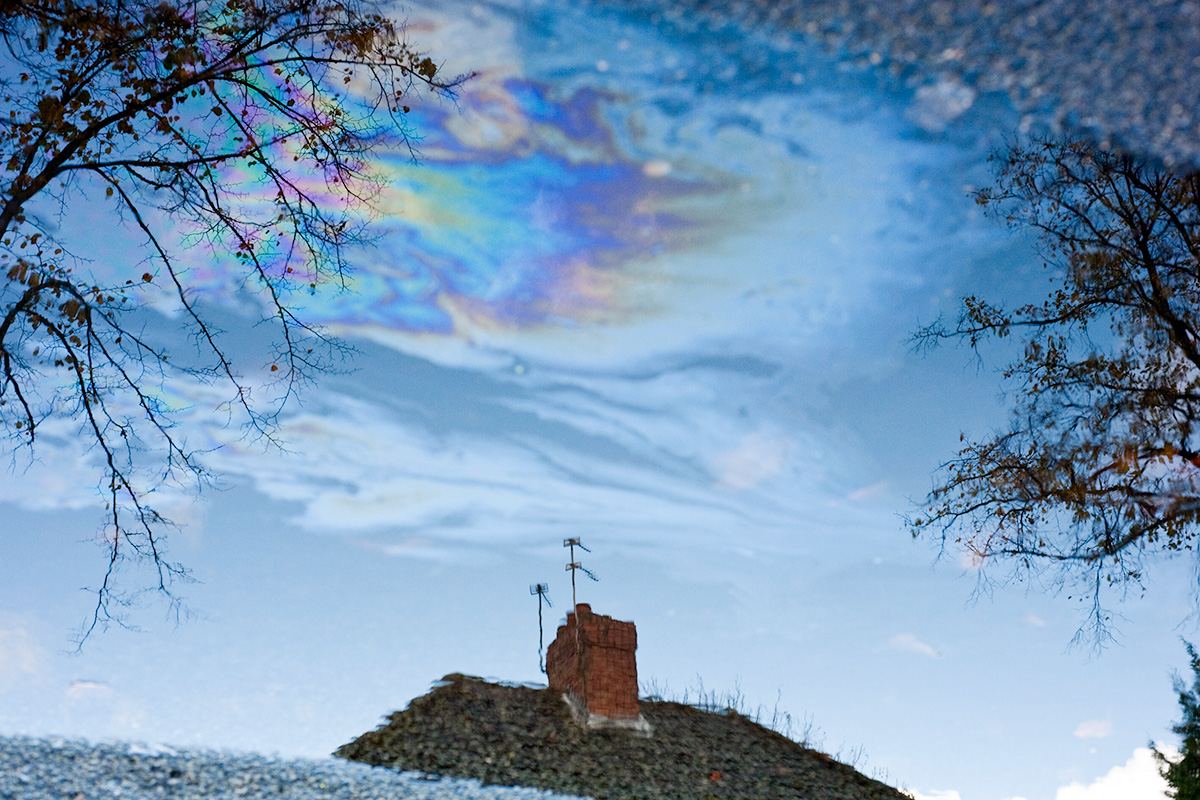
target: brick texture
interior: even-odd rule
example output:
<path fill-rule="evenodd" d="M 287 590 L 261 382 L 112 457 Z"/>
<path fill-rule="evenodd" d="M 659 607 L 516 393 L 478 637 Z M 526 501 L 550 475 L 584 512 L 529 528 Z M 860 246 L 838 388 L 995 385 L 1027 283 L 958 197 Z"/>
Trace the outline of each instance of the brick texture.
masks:
<path fill-rule="evenodd" d="M 567 615 L 567 623 L 558 628 L 556 637 L 547 650 L 546 665 L 550 688 L 569 692 L 582 702 L 589 713 L 603 716 L 613 720 L 636 720 L 639 714 L 636 663 L 636 629 L 634 623 L 619 621 L 607 616 L 592 613 L 590 605 L 581 603 Z"/>

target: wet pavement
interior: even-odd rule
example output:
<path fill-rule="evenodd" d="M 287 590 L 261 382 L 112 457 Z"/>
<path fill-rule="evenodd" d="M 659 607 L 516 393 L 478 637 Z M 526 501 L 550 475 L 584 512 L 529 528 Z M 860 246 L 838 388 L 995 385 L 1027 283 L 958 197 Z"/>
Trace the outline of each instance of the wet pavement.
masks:
<path fill-rule="evenodd" d="M 766 30 L 797 32 L 807 38 L 825 42 L 865 66 L 890 72 L 918 93 L 918 100 L 955 111 L 982 93 L 1005 93 L 1022 116 L 1021 128 L 1038 132 L 1065 132 L 1160 159 L 1168 165 L 1188 163 L 1200 166 L 1200 3 L 1105 0 L 1038 0 L 1034 2 L 1004 2 L 993 0 L 679 0 L 664 13 L 695 17 L 698 12 Z"/>

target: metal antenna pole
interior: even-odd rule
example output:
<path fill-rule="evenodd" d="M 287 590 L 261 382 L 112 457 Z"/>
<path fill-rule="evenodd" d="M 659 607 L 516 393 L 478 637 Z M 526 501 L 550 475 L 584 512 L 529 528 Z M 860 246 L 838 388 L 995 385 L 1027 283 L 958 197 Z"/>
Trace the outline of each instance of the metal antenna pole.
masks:
<path fill-rule="evenodd" d="M 594 581 L 599 581 L 598 577 L 579 562 L 575 562 L 574 551 L 574 547 L 578 546 L 586 552 L 592 552 L 588 548 L 582 545 L 579 538 L 568 538 L 563 540 L 563 546 L 570 548 L 570 561 L 565 568 L 571 572 L 572 590 L 572 606 L 573 610 L 577 606 L 576 595 L 576 587 L 575 574 L 576 570 L 581 570 L 590 578 Z"/>
<path fill-rule="evenodd" d="M 530 593 L 538 595 L 539 643 L 539 666 L 544 675 L 547 672 L 543 658 L 544 642 L 542 607 L 542 602 L 543 598 L 548 606 L 553 607 L 548 595 L 548 584 L 540 583 L 530 586 Z"/>
<path fill-rule="evenodd" d="M 570 561 L 565 568 L 571 572 L 572 592 L 572 611 L 577 612 L 576 588 L 575 571 L 581 570 L 594 581 L 599 581 L 596 575 L 586 568 L 579 562 L 575 561 L 574 548 L 578 545 L 584 552 L 591 552 L 581 542 L 578 537 L 563 539 L 563 546 L 570 549 Z M 583 643 L 583 620 L 577 618 L 575 627 L 576 645 L 576 660 L 579 688 L 585 703 L 587 696 L 587 671 L 585 661 Z"/>

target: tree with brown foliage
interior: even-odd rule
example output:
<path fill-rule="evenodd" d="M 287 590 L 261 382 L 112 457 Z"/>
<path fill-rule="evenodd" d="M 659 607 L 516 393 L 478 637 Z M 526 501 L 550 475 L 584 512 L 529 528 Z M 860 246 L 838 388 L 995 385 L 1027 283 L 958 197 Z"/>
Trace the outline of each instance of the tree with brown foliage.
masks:
<path fill-rule="evenodd" d="M 0 0 L 0 30 L 5 58 L 0 63 L 0 270 L 0 304 L 0 425 L 14 448 L 37 450 L 46 423 L 67 421 L 102 473 L 108 565 L 85 636 L 98 625 L 120 617 L 117 606 L 131 594 L 114 588 L 115 568 L 126 557 L 152 566 L 156 590 L 172 597 L 169 584 L 187 572 L 164 557 L 161 531 L 167 523 L 149 503 L 148 494 L 162 482 L 204 479 L 203 466 L 176 427 L 161 388 L 180 375 L 224 387 L 225 413 L 247 425 L 247 435 L 272 441 L 280 407 L 345 348 L 303 320 L 297 301 L 326 284 L 341 287 L 347 278 L 349 248 L 362 238 L 375 185 L 369 151 L 377 142 L 406 142 L 409 95 L 420 90 L 449 94 L 460 79 L 443 80 L 434 62 L 409 47 L 398 24 L 383 11 L 358 0 Z M 273 343 L 246 378 L 226 339 L 198 301 L 190 267 L 197 252 L 236 278 L 246 301 L 273 331 Z M 169 297 L 184 328 L 168 342 L 147 333 L 147 320 L 163 297 Z M 128 238 L 128 259 L 115 264 L 90 252 L 101 234 Z"/>
<path fill-rule="evenodd" d="M 938 475 L 924 512 L 909 521 L 914 536 L 931 532 L 946 546 L 963 548 L 985 566 L 1002 562 L 1016 578 L 1047 574 L 1090 606 L 1089 621 L 1079 633 L 1099 645 L 1111 634 L 1104 590 L 1140 587 L 1148 557 L 1194 550 L 1200 512 L 1200 177 L 1194 171 L 1166 168 L 1147 160 L 1078 143 L 1045 141 L 1014 148 L 1000 161 L 996 188 L 979 192 L 977 201 L 1014 227 L 1039 233 L 1053 285 L 1043 300 L 1013 307 L 967 296 L 952 327 L 939 321 L 917 332 L 915 341 L 928 346 L 950 338 L 978 348 L 986 342 L 1011 338 L 1023 346 L 1022 355 L 1002 370 L 1015 401 L 1010 427 L 985 439 L 967 442 Z"/>

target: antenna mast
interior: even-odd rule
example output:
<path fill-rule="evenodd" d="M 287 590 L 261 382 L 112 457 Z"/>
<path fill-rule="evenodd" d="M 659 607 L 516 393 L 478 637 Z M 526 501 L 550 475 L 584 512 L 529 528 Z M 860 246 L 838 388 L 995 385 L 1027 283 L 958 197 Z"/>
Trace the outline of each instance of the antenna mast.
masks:
<path fill-rule="evenodd" d="M 576 585 L 575 574 L 576 570 L 580 570 L 594 581 L 600 580 L 593 572 L 582 566 L 580 562 L 575 562 L 574 549 L 576 546 L 587 552 L 591 552 L 588 548 L 582 545 L 579 538 L 568 538 L 563 540 L 563 546 L 570 548 L 570 561 L 565 568 L 571 572 L 572 592 L 572 609 L 576 608 Z"/>
<path fill-rule="evenodd" d="M 552 607 L 548 594 L 548 584 L 541 583 L 530 586 L 530 595 L 536 594 L 539 598 L 538 605 L 539 635 L 539 666 L 544 675 L 547 672 L 543 658 L 544 642 L 542 608 L 542 601 L 545 600 L 546 605 Z"/>

